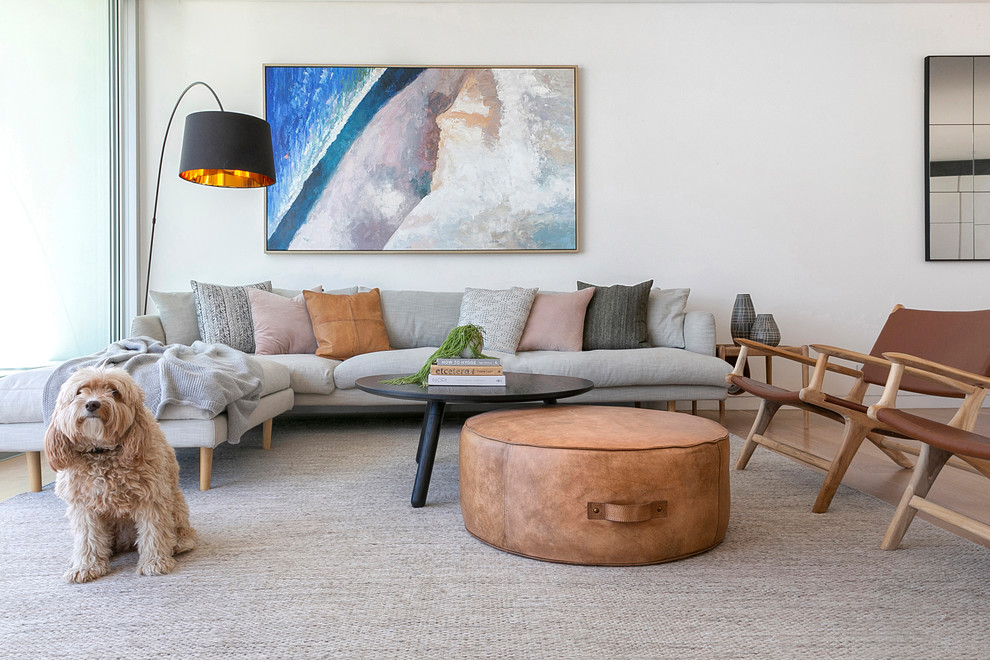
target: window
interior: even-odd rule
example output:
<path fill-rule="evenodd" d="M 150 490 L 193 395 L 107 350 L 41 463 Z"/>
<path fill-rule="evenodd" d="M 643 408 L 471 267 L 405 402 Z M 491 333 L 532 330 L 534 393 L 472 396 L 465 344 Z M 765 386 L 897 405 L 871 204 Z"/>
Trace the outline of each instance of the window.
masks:
<path fill-rule="evenodd" d="M 28 367 L 99 351 L 110 341 L 117 294 L 113 291 L 111 255 L 116 251 L 111 196 L 111 122 L 117 110 L 111 108 L 110 5 L 106 0 L 36 0 L 5 5 L 0 28 L 0 90 L 0 231 L 0 369 Z"/>

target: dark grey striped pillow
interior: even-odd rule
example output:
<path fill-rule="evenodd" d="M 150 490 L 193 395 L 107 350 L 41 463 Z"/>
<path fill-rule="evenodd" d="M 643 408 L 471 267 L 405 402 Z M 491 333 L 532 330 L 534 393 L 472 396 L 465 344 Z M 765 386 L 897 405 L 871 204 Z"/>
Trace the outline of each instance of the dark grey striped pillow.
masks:
<path fill-rule="evenodd" d="M 586 311 L 583 345 L 583 350 L 606 349 L 632 349 L 649 347 L 649 330 L 647 322 L 647 314 L 650 291 L 653 284 L 653 279 L 633 286 L 622 285 L 602 286 L 578 282 L 577 286 L 578 290 L 594 286 L 596 290 Z"/>
<path fill-rule="evenodd" d="M 226 286 L 190 281 L 196 302 L 197 320 L 202 340 L 207 343 L 220 343 L 250 354 L 255 351 L 254 328 L 250 303 L 246 289 L 253 288 L 271 292 L 272 288 L 270 281 L 243 286 Z"/>

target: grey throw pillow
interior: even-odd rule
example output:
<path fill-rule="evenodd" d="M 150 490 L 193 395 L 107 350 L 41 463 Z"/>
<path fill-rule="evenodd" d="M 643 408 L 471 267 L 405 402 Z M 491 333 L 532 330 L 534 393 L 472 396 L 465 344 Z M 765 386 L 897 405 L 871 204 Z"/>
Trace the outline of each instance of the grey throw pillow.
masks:
<path fill-rule="evenodd" d="M 484 350 L 511 353 L 516 351 L 538 289 L 514 287 L 506 290 L 495 290 L 466 288 L 461 302 L 458 326 L 469 324 L 480 326 L 484 331 Z"/>
<path fill-rule="evenodd" d="M 655 289 L 651 291 L 649 298 L 647 319 L 649 328 L 649 341 L 652 346 L 662 347 L 685 348 L 684 331 L 685 309 L 690 291 L 690 288 L 662 289 Z"/>
<path fill-rule="evenodd" d="M 271 292 L 271 281 L 243 286 L 226 286 L 190 281 L 195 298 L 199 330 L 203 341 L 207 343 L 220 343 L 250 354 L 255 351 L 254 328 L 250 302 L 245 289 L 253 288 Z"/>
<path fill-rule="evenodd" d="M 165 343 L 189 345 L 201 339 L 197 317 L 195 297 L 192 292 L 166 292 L 150 291 L 150 296 L 157 309 L 165 335 Z"/>
<path fill-rule="evenodd" d="M 452 328 L 457 326 L 464 292 L 400 291 L 382 290 L 380 294 L 382 314 L 391 347 L 397 349 L 440 346 Z"/>
<path fill-rule="evenodd" d="M 586 311 L 583 345 L 584 350 L 605 349 L 629 349 L 650 347 L 650 341 L 647 315 L 650 291 L 654 281 L 650 280 L 633 286 L 620 285 L 606 286 L 577 282 L 578 290 L 594 286 L 596 290 Z"/>
<path fill-rule="evenodd" d="M 327 293 L 337 295 L 352 295 L 358 292 L 358 287 L 355 286 L 332 290 L 324 290 L 323 285 L 316 285 L 306 290 L 323 293 Z M 271 292 L 287 298 L 293 298 L 302 295 L 303 289 L 289 289 L 273 287 Z"/>

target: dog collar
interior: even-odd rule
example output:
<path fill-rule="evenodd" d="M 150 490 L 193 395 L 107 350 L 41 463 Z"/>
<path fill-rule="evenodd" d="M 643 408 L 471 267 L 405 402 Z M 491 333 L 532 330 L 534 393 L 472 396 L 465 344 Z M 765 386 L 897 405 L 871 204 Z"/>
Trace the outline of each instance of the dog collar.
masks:
<path fill-rule="evenodd" d="M 118 450 L 119 446 L 111 448 L 104 448 L 100 447 L 91 449 L 84 453 L 93 454 L 101 454 L 110 452 Z"/>

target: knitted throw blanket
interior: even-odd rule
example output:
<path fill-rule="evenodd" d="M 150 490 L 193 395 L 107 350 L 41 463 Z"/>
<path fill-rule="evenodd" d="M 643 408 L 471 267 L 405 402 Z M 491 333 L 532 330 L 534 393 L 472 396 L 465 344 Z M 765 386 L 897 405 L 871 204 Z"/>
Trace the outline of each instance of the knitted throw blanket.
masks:
<path fill-rule="evenodd" d="M 211 417 L 227 412 L 228 441 L 236 444 L 248 428 L 248 418 L 257 406 L 262 388 L 263 371 L 258 361 L 246 354 L 221 344 L 208 344 L 198 341 L 189 346 L 176 344 L 166 345 L 147 337 L 135 337 L 113 343 L 101 352 L 69 360 L 56 367 L 45 384 L 43 395 L 44 424 L 49 425 L 59 390 L 71 374 L 81 367 L 112 365 L 128 371 L 145 393 L 145 404 L 157 420 L 167 405 L 186 405 L 209 412 Z"/>

